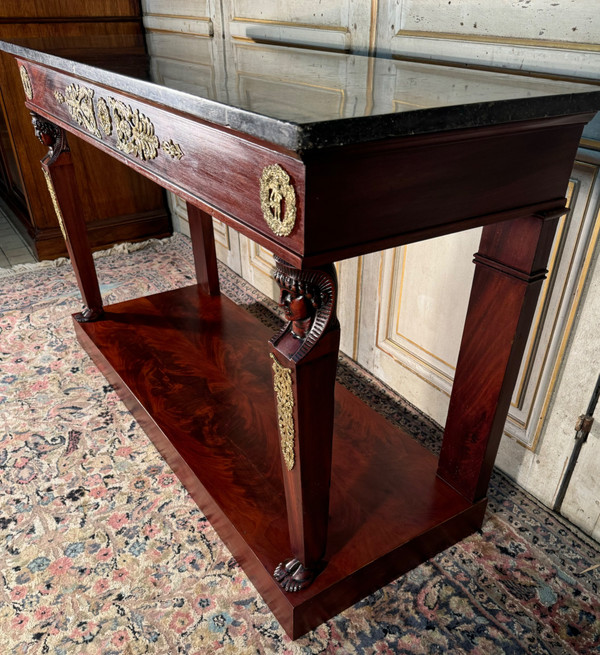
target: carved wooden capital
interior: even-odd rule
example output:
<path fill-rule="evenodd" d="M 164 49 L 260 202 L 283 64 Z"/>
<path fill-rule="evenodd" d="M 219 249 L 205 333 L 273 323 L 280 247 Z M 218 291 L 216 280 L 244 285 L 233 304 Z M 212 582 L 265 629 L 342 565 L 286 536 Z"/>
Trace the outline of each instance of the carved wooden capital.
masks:
<path fill-rule="evenodd" d="M 336 314 L 337 288 L 337 277 L 334 265 L 330 264 L 321 268 L 312 270 L 300 270 L 290 265 L 275 255 L 276 269 L 273 277 L 281 289 L 280 304 L 289 323 L 280 334 L 272 340 L 273 345 L 288 333 L 296 339 L 301 340 L 302 344 L 292 357 L 293 361 L 297 362 L 307 355 L 325 333 L 339 325 Z"/>
<path fill-rule="evenodd" d="M 64 130 L 50 121 L 31 111 L 32 121 L 36 136 L 44 146 L 48 148 L 49 159 L 46 163 L 50 164 L 63 152 L 69 150 L 65 132 Z"/>

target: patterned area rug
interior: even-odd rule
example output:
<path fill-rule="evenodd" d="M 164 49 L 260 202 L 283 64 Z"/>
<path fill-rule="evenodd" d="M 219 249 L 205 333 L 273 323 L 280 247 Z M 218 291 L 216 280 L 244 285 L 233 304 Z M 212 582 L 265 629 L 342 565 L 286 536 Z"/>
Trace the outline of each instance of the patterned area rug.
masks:
<path fill-rule="evenodd" d="M 74 655 L 202 654 L 439 653 L 491 655 L 497 653 L 598 653 L 600 648 L 600 568 L 584 571 L 600 561 L 600 546 L 536 502 L 498 472 L 493 475 L 488 513 L 482 532 L 461 542 L 294 642 L 287 637 L 216 534 L 75 339 L 69 314 L 79 309 L 79 298 L 69 263 L 0 275 L 0 565 L 0 653 Z M 96 260 L 103 293 L 108 303 L 190 284 L 194 278 L 189 241 L 180 235 L 129 254 L 113 253 Z M 344 357 L 340 366 L 340 380 L 388 418 L 434 450 L 439 445 L 440 428 Z M 223 291 L 276 329 L 274 306 L 230 271 L 221 270 Z"/>

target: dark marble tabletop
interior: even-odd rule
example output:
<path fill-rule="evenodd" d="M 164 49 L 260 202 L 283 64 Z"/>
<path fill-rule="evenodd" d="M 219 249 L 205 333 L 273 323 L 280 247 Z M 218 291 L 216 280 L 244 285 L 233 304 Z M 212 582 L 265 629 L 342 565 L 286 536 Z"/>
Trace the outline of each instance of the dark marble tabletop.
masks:
<path fill-rule="evenodd" d="M 263 56 L 265 67 L 273 67 L 273 61 L 280 62 L 283 73 L 280 81 L 249 90 L 231 82 L 237 75 L 235 57 L 227 56 L 227 48 L 215 49 L 211 58 L 216 84 L 198 84 L 195 66 L 182 63 L 176 81 L 140 79 L 114 72 L 120 68 L 119 55 L 100 58 L 72 44 L 65 48 L 64 38 L 59 51 L 32 41 L 20 45 L 0 42 L 0 50 L 68 72 L 93 82 L 108 85 L 199 118 L 246 133 L 298 152 L 335 145 L 342 145 L 397 136 L 412 135 L 597 111 L 600 107 L 600 86 L 478 70 L 465 67 L 429 64 L 274 46 L 256 54 L 258 66 Z M 352 99 L 343 115 L 327 106 L 289 93 L 289 78 L 295 74 L 318 84 L 320 80 L 333 82 L 342 95 Z M 162 38 L 152 55 L 168 59 L 171 49 L 181 46 L 176 39 Z M 388 91 L 393 86 L 393 99 Z M 70 57 L 77 51 L 77 60 Z"/>

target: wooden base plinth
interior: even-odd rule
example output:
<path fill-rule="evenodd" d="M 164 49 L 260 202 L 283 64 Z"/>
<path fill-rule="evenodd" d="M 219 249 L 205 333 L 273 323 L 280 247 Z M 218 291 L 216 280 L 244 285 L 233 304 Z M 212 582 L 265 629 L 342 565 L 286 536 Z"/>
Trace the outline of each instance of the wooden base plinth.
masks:
<path fill-rule="evenodd" d="M 325 568 L 310 587 L 295 594 L 284 593 L 271 576 L 278 563 L 291 556 L 279 450 L 279 442 L 268 341 L 272 332 L 225 297 L 202 296 L 194 286 L 105 307 L 105 316 L 98 322 L 74 325 L 79 340 L 191 494 L 290 637 L 297 638 L 390 581 L 480 528 L 487 501 L 471 504 L 436 476 L 437 458 L 346 390 L 337 384 L 329 529 Z"/>

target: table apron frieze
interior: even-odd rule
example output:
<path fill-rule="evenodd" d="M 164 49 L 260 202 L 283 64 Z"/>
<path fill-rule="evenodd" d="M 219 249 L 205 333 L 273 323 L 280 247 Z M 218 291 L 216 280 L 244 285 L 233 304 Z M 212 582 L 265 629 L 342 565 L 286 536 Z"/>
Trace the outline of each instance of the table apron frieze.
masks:
<path fill-rule="evenodd" d="M 129 166 L 174 191 L 183 190 L 187 199 L 196 198 L 207 206 L 215 209 L 218 217 L 238 228 L 247 225 L 250 233 L 294 253 L 303 254 L 305 173 L 303 163 L 298 159 L 243 138 L 227 130 L 212 126 L 191 117 L 175 114 L 143 100 L 120 93 L 30 62 L 20 61 L 22 78 L 27 81 L 26 93 L 30 109 L 57 121 L 68 130 L 108 151 Z"/>

